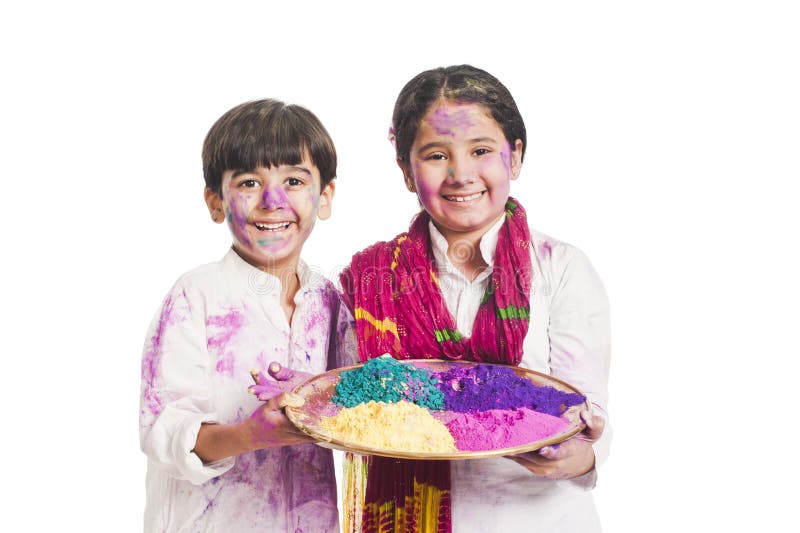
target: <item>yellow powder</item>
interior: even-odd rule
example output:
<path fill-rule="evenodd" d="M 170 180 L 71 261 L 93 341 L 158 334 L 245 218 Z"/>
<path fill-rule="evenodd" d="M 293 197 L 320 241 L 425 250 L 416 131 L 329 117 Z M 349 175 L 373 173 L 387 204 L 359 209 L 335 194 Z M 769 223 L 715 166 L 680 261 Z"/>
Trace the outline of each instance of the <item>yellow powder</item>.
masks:
<path fill-rule="evenodd" d="M 321 425 L 333 438 L 366 447 L 407 452 L 444 453 L 456 451 L 454 439 L 444 424 L 435 419 L 426 409 L 405 401 L 389 404 L 381 402 L 370 401 L 350 408 L 344 408 L 334 417 L 326 417 L 321 420 Z"/>

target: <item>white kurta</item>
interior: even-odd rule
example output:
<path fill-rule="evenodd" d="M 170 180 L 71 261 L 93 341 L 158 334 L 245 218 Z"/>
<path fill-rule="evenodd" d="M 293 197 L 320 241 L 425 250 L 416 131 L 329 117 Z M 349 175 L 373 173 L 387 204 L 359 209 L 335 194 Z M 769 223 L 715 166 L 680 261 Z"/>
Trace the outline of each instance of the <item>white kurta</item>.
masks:
<path fill-rule="evenodd" d="M 356 352 L 352 319 L 340 300 L 331 282 L 300 264 L 300 287 L 295 297 L 296 308 L 290 326 L 279 301 L 280 281 L 243 261 L 232 249 L 220 262 L 203 266 L 182 276 L 167 296 L 148 333 L 143 354 L 140 423 L 141 446 L 148 458 L 145 531 L 208 531 L 333 532 L 339 530 L 332 452 L 312 444 L 271 448 L 204 465 L 192 451 L 202 422 L 231 423 L 245 420 L 261 403 L 246 390 L 252 383 L 251 368 L 266 369 L 271 360 L 314 375 L 349 362 Z"/>
<path fill-rule="evenodd" d="M 570 383 L 586 394 L 596 413 L 606 418 L 607 388 L 610 352 L 609 313 L 606 294 L 601 282 L 585 255 L 576 248 L 531 230 L 531 249 L 533 273 L 531 295 L 531 322 L 523 345 L 524 355 L 520 366 L 552 375 Z M 601 530 L 591 494 L 597 470 L 573 480 L 555 481 L 534 476 L 526 469 L 507 458 L 451 461 L 451 490 L 453 532 L 492 532 L 593 533 Z M 470 283 L 447 259 L 447 242 L 433 225 L 429 226 L 444 299 L 462 334 L 470 335 L 481 299 L 488 285 L 501 219 L 482 238 L 480 252 L 490 268 Z M 608 423 L 603 435 L 594 445 L 597 467 L 607 458 L 611 432 Z"/>

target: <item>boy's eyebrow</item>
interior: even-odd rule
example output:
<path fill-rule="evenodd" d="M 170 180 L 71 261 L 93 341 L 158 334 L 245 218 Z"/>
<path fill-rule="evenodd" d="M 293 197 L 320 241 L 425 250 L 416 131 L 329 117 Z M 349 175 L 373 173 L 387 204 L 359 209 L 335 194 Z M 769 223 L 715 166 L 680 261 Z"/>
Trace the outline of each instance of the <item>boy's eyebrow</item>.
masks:
<path fill-rule="evenodd" d="M 308 168 L 301 166 L 292 165 L 287 167 L 288 170 L 296 172 L 300 172 L 305 174 L 310 177 L 312 174 L 310 170 Z"/>

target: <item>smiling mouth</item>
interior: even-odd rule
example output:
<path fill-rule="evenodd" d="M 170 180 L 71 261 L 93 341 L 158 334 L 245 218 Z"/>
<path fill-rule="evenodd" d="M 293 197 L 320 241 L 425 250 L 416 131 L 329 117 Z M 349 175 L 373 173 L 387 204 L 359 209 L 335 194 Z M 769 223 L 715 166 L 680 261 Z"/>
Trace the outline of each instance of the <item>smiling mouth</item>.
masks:
<path fill-rule="evenodd" d="M 291 222 L 265 223 L 255 222 L 254 226 L 261 231 L 268 232 L 275 232 L 282 231 L 288 228 L 291 224 Z"/>
<path fill-rule="evenodd" d="M 469 195 L 442 195 L 443 198 L 449 201 L 454 202 L 460 203 L 475 200 L 479 198 L 486 193 L 486 190 Z"/>

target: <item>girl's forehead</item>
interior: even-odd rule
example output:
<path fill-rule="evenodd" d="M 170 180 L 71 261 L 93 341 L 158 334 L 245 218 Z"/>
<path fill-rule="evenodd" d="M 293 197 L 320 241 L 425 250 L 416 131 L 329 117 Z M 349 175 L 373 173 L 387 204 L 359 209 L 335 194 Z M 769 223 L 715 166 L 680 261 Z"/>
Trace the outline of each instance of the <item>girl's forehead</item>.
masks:
<path fill-rule="evenodd" d="M 423 130 L 427 126 L 440 135 L 451 135 L 468 130 L 474 127 L 500 127 L 491 115 L 488 109 L 481 104 L 469 102 L 462 102 L 440 99 L 431 105 L 423 118 Z"/>

